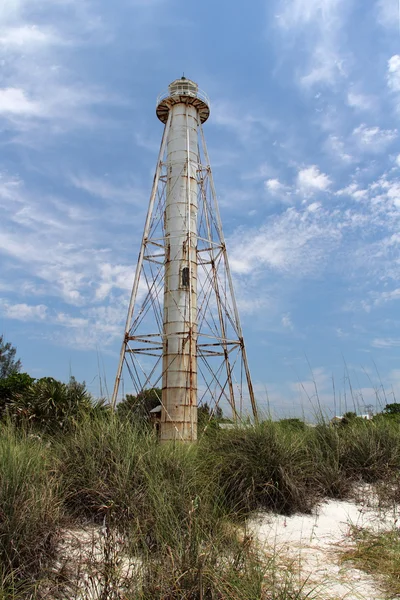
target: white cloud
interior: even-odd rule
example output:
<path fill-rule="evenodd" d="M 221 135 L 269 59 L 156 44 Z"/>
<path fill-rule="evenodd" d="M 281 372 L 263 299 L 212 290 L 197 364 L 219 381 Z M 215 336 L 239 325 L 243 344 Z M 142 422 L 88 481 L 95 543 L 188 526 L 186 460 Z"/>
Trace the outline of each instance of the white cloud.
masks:
<path fill-rule="evenodd" d="M 347 93 L 347 102 L 350 107 L 361 110 L 366 111 L 371 110 L 374 106 L 374 100 L 369 96 L 360 93 L 356 93 L 352 91 Z"/>
<path fill-rule="evenodd" d="M 277 17 L 277 22 L 283 32 L 287 35 L 291 42 L 293 38 L 293 29 L 298 33 L 302 33 L 304 37 L 303 47 L 308 51 L 308 57 L 305 65 L 301 69 L 303 73 L 300 77 L 300 84 L 306 87 L 312 87 L 318 84 L 334 85 L 338 79 L 346 75 L 345 66 L 345 61 L 339 49 L 343 47 L 341 43 L 341 34 L 349 5 L 351 2 L 343 0 L 286 0 L 283 4 L 283 9 Z"/>
<path fill-rule="evenodd" d="M 40 105 L 27 98 L 27 96 L 24 90 L 10 87 L 11 88 L 0 88 L 0 115 L 5 114 L 29 116 L 36 116 L 40 115 L 42 111 Z"/>
<path fill-rule="evenodd" d="M 58 297 L 68 304 L 86 306 L 95 301 L 110 301 L 111 296 L 125 295 L 132 282 L 134 267 L 120 265 L 114 258 L 126 250 L 131 259 L 132 229 L 124 231 L 125 225 L 132 216 L 132 205 L 120 203 L 118 211 L 115 210 L 115 204 L 103 207 L 101 211 L 86 210 L 71 198 L 66 201 L 43 194 L 35 196 L 33 192 L 26 190 L 22 182 L 9 177 L 0 182 L 0 204 L 5 193 L 4 211 L 0 236 L 0 260 L 9 261 L 17 267 L 17 271 L 22 280 L 20 284 L 21 294 L 31 286 L 42 294 Z"/>
<path fill-rule="evenodd" d="M 400 287 L 395 289 L 387 292 L 383 292 L 376 296 L 374 302 L 374 304 L 378 306 L 384 304 L 391 301 L 400 300 Z"/>
<path fill-rule="evenodd" d="M 18 320 L 23 321 L 42 321 L 46 319 L 47 315 L 47 306 L 43 305 L 44 304 L 33 306 L 25 303 L 15 304 L 10 304 L 4 301 L 1 301 L 0 308 L 3 314 L 6 318 Z"/>
<path fill-rule="evenodd" d="M 366 124 L 362 124 L 354 129 L 352 134 L 355 141 L 360 149 L 374 153 L 378 153 L 386 149 L 397 137 L 398 133 L 398 129 L 382 129 L 377 126 L 368 128 Z"/>
<path fill-rule="evenodd" d="M 20 49 L 22 47 L 26 50 L 29 46 L 29 51 L 32 51 L 35 47 L 38 48 L 50 45 L 63 43 L 62 38 L 49 29 L 44 30 L 34 25 L 25 25 L 5 27 L 0 35 L 0 45 L 3 45 L 9 50 L 15 47 Z"/>
<path fill-rule="evenodd" d="M 77 188 L 83 190 L 93 196 L 114 202 L 119 200 L 120 201 L 128 202 L 131 204 L 141 204 L 147 200 L 143 196 L 143 190 L 140 189 L 133 186 L 117 186 L 106 178 L 100 178 L 87 175 L 74 175 L 70 177 L 71 183 Z"/>
<path fill-rule="evenodd" d="M 297 177 L 297 184 L 301 193 L 308 194 L 320 191 L 322 192 L 328 190 L 332 182 L 328 175 L 320 172 L 317 166 L 313 165 L 311 166 L 300 170 Z"/>
<path fill-rule="evenodd" d="M 320 210 L 313 212 L 307 210 L 303 211 L 293 208 L 289 208 L 282 214 L 270 220 L 264 225 L 257 229 L 239 229 L 228 241 L 228 248 L 232 248 L 229 256 L 233 271 L 239 274 L 264 273 L 266 268 L 289 274 L 294 277 L 301 277 L 307 274 L 311 274 L 319 270 L 333 247 L 340 241 L 341 234 L 336 226 L 328 227 L 325 221 L 326 215 Z"/>
<path fill-rule="evenodd" d="M 99 284 L 96 293 L 96 298 L 103 301 L 110 293 L 113 288 L 127 291 L 131 290 L 133 283 L 133 274 L 134 270 L 131 266 L 113 265 L 107 263 L 100 265 L 100 271 Z"/>
<path fill-rule="evenodd" d="M 385 27 L 391 29 L 400 29 L 400 8 L 398 0 L 379 0 L 377 3 L 378 15 L 378 19 L 380 24 Z"/>
<path fill-rule="evenodd" d="M 281 197 L 281 199 L 286 200 L 290 197 L 290 187 L 282 183 L 276 178 L 265 180 L 264 185 L 265 188 L 270 194 Z"/>
<path fill-rule="evenodd" d="M 337 13 L 340 9 L 340 4 L 343 4 L 343 0 L 286 0 L 283 4 L 284 10 L 278 16 L 279 24 L 283 27 L 289 29 L 294 28 L 315 22 L 322 24 L 326 27 L 332 26 L 336 19 Z"/>
<path fill-rule="evenodd" d="M 266 311 L 270 309 L 270 299 L 265 297 L 265 293 L 263 292 L 262 296 L 259 296 L 255 290 L 248 290 L 247 288 L 245 292 L 242 287 L 243 286 L 238 286 L 238 288 L 236 291 L 236 299 L 238 307 L 240 314 L 245 315 L 256 315 Z"/>
<path fill-rule="evenodd" d="M 5 208 L 9 206 L 8 202 L 11 200 L 18 201 L 18 192 L 21 182 L 17 177 L 9 177 L 6 173 L 0 173 L 0 199 L 7 201 Z"/>
<path fill-rule="evenodd" d="M 264 116 L 253 113 L 239 107 L 235 106 L 230 102 L 224 100 L 214 99 L 212 107 L 212 113 L 213 123 L 231 130 L 242 142 L 258 141 L 266 132 L 270 132 L 276 125 Z"/>
<path fill-rule="evenodd" d="M 352 196 L 358 189 L 358 184 L 353 182 L 344 188 L 341 189 L 336 192 L 335 194 L 339 196 L 346 195 Z"/>
<path fill-rule="evenodd" d="M 311 88 L 317 84 L 324 84 L 333 85 L 339 77 L 345 75 L 343 60 L 338 55 L 336 51 L 322 45 L 314 51 L 313 62 L 312 62 L 307 74 L 301 77 L 300 81 L 303 86 Z"/>
<path fill-rule="evenodd" d="M 294 330 L 294 327 L 293 322 L 292 322 L 290 313 L 287 313 L 283 315 L 282 316 L 281 322 L 283 327 L 290 330 Z"/>
<path fill-rule="evenodd" d="M 353 156 L 349 152 L 343 140 L 338 136 L 331 133 L 328 137 L 326 144 L 328 151 L 338 157 L 344 162 L 349 163 L 353 161 Z"/>
<path fill-rule="evenodd" d="M 88 323 L 88 319 L 77 317 L 73 317 L 65 313 L 57 313 L 55 320 L 56 323 L 64 326 L 70 328 L 82 328 L 87 327 Z"/>
<path fill-rule="evenodd" d="M 364 189 L 359 189 L 359 185 L 353 182 L 346 187 L 339 190 L 334 194 L 340 196 L 348 196 L 353 198 L 354 200 L 359 201 L 367 197 L 368 195 L 368 190 Z"/>
<path fill-rule="evenodd" d="M 400 339 L 386 338 L 375 338 L 372 342 L 372 346 L 376 348 L 384 349 L 391 348 L 395 348 L 400 347 Z"/>
<path fill-rule="evenodd" d="M 337 337 L 340 338 L 344 338 L 348 337 L 349 334 L 346 332 L 341 328 L 336 328 L 335 331 Z"/>
<path fill-rule="evenodd" d="M 270 180 L 265 181 L 265 185 L 266 189 L 272 192 L 278 192 L 282 191 L 285 187 L 278 179 L 268 179 Z"/>
<path fill-rule="evenodd" d="M 389 59 L 388 64 L 387 80 L 389 89 L 394 93 L 398 104 L 396 109 L 400 109 L 400 55 L 394 55 Z"/>
<path fill-rule="evenodd" d="M 73 63 L 75 49 L 78 43 L 93 44 L 105 43 L 107 36 L 103 30 L 101 36 L 87 36 L 88 32 L 93 33 L 97 26 L 96 16 L 90 14 L 88 3 L 71 0 L 7 0 L 1 3 L 0 14 L 0 46 L 2 62 L 2 84 L 0 90 L 0 119 L 6 121 L 2 127 L 6 127 L 10 134 L 10 141 L 29 146 L 42 148 L 55 134 L 60 135 L 73 128 L 102 123 L 102 119 L 92 110 L 95 106 L 120 102 L 113 93 L 105 94 L 95 86 L 85 83 L 88 77 L 82 77 L 79 64 Z M 51 25 L 46 25 L 47 5 L 51 5 Z M 48 128 L 43 128 L 43 120 L 48 122 Z"/>

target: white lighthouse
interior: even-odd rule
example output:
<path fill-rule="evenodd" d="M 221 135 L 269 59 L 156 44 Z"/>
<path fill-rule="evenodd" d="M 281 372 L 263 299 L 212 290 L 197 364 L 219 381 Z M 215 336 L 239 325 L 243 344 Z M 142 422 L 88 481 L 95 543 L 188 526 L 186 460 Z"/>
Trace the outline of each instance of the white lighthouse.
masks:
<path fill-rule="evenodd" d="M 233 288 L 215 193 L 202 126 L 211 113 L 209 100 L 193 81 L 183 77 L 169 84 L 168 92 L 157 98 L 156 114 L 165 125 L 133 287 L 113 396 L 113 405 L 117 402 L 124 363 L 127 367 L 139 402 L 145 389 L 161 388 L 159 433 L 161 441 L 178 440 L 194 442 L 197 438 L 197 408 L 199 402 L 210 407 L 210 418 L 219 404 L 228 405 L 235 420 L 241 417 L 244 405 L 248 403 L 255 417 L 257 413 L 244 344 Z M 240 382 L 237 376 L 237 362 L 241 365 Z"/>

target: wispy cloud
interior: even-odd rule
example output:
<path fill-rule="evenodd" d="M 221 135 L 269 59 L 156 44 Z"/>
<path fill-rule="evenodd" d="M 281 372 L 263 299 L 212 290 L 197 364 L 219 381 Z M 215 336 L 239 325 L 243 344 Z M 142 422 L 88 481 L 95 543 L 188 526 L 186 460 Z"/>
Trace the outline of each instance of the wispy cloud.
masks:
<path fill-rule="evenodd" d="M 375 100 L 370 96 L 360 93 L 353 91 L 349 91 L 347 95 L 347 102 L 349 106 L 355 109 L 362 111 L 368 111 L 372 110 L 375 106 Z"/>
<path fill-rule="evenodd" d="M 287 314 L 282 315 L 281 321 L 282 325 L 284 328 L 289 330 L 292 331 L 294 330 L 294 326 L 292 321 L 290 313 L 285 313 Z"/>
<path fill-rule="evenodd" d="M 262 137 L 271 132 L 274 128 L 274 123 L 264 115 L 251 112 L 246 109 L 241 108 L 228 101 L 221 99 L 222 100 L 215 99 L 212 106 L 213 122 L 218 126 L 223 127 L 231 131 L 243 142 L 259 141 Z"/>
<path fill-rule="evenodd" d="M 394 29 L 400 32 L 400 9 L 398 0 L 378 0 L 376 5 L 378 16 L 378 20 L 381 25 L 389 29 Z"/>
<path fill-rule="evenodd" d="M 354 161 L 354 157 L 349 151 L 349 144 L 346 144 L 342 138 L 338 135 L 330 134 L 325 142 L 325 146 L 329 153 L 338 158 L 344 163 L 351 163 Z"/>
<path fill-rule="evenodd" d="M 306 63 L 303 67 L 300 77 L 301 84 L 306 87 L 313 87 L 321 84 L 334 85 L 338 79 L 346 75 L 345 66 L 345 59 L 340 51 L 340 36 L 347 13 L 346 9 L 350 3 L 343 0 L 287 0 L 283 3 L 283 8 L 278 14 L 277 21 L 282 31 L 291 37 L 293 30 L 304 36 L 304 44 L 307 54 Z"/>
<path fill-rule="evenodd" d="M 394 348 L 400 347 L 400 339 L 388 338 L 377 338 L 372 341 L 372 345 L 373 347 L 381 349 Z"/>
<path fill-rule="evenodd" d="M 229 245 L 233 250 L 231 254 L 232 267 L 235 272 L 245 274 L 265 272 L 266 268 L 289 274 L 294 277 L 300 277 L 316 272 L 327 258 L 331 247 L 339 242 L 342 233 L 336 228 L 327 229 L 324 220 L 324 216 L 318 211 L 298 210 L 294 208 L 289 208 L 280 216 L 276 217 L 258 229 L 239 229 L 236 234 L 229 239 Z"/>
<path fill-rule="evenodd" d="M 387 81 L 389 89 L 395 96 L 396 106 L 397 110 L 400 110 L 400 55 L 396 54 L 391 57 L 388 62 Z"/>
<path fill-rule="evenodd" d="M 100 105 L 117 102 L 115 94 L 106 94 L 97 86 L 80 80 L 78 73 L 79 65 L 74 65 L 74 53 L 79 42 L 88 43 L 84 39 L 87 33 L 93 31 L 95 21 L 88 13 L 89 3 L 79 3 L 72 0 L 58 0 L 54 3 L 47 0 L 43 2 L 22 0 L 2 5 L 2 29 L 0 33 L 0 44 L 3 72 L 0 90 L 0 121 L 5 120 L 8 128 L 14 133 L 13 139 L 21 144 L 34 145 L 34 138 L 40 135 L 41 145 L 51 137 L 74 128 L 90 125 L 100 120 L 93 110 Z M 50 7 L 52 11 L 53 19 L 52 24 L 46 25 L 45 13 Z M 50 125 L 44 137 L 40 129 L 44 122 Z M 66 67 L 65 56 L 61 52 L 69 54 L 69 65 Z M 108 38 L 104 34 L 103 41 Z"/>
<path fill-rule="evenodd" d="M 4 317 L 10 319 L 14 319 L 22 321 L 42 321 L 46 319 L 48 310 L 47 306 L 42 304 L 38 305 L 29 305 L 25 303 L 14 304 L 10 304 L 5 301 L 0 301 L 0 309 Z"/>
<path fill-rule="evenodd" d="M 18 50 L 28 50 L 31 52 L 37 49 L 42 49 L 47 46 L 57 45 L 65 43 L 62 37 L 58 36 L 52 28 L 41 28 L 37 25 L 21 24 L 23 25 L 12 26 L 6 27 L 0 35 L 0 46 L 3 45 L 9 51 L 13 49 Z"/>
<path fill-rule="evenodd" d="M 119 201 L 128 202 L 132 205 L 144 204 L 147 200 L 142 189 L 132 185 L 126 185 L 117 186 L 106 177 L 101 178 L 87 175 L 71 175 L 70 180 L 73 186 L 86 192 L 93 196 L 114 202 Z"/>
<path fill-rule="evenodd" d="M 353 136 L 356 144 L 361 150 L 373 153 L 378 153 L 383 151 L 398 137 L 398 133 L 397 129 L 381 129 L 379 126 L 369 127 L 365 124 L 361 124 L 353 130 Z"/>

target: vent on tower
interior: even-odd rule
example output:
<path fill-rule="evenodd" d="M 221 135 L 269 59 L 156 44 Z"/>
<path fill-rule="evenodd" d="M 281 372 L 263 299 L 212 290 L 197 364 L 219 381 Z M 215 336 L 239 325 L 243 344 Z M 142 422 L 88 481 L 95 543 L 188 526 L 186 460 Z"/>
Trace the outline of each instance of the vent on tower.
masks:
<path fill-rule="evenodd" d="M 182 282 L 182 287 L 186 287 L 185 288 L 189 287 L 189 268 L 187 267 L 183 267 L 181 272 Z"/>

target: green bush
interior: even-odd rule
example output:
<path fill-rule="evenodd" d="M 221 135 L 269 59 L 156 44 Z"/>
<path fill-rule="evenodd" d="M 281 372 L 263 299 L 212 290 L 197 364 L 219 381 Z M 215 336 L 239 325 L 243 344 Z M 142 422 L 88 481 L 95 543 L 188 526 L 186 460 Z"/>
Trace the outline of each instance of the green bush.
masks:
<path fill-rule="evenodd" d="M 7 413 L 8 407 L 12 404 L 13 400 L 24 395 L 34 383 L 35 379 L 30 376 L 26 373 L 19 373 L 15 372 L 4 378 L 0 378 L 0 417 L 4 417 Z"/>
<path fill-rule="evenodd" d="M 127 394 L 123 401 L 120 402 L 117 406 L 117 413 L 120 418 L 124 419 L 128 419 L 133 423 L 140 425 L 149 421 L 150 411 L 152 410 L 161 404 L 162 391 L 161 388 L 149 388 L 136 395 Z"/>
<path fill-rule="evenodd" d="M 45 377 L 35 381 L 33 380 L 21 390 L 14 390 L 7 404 L 7 414 L 18 425 L 28 426 L 41 432 L 54 433 L 65 431 L 74 426 L 86 416 L 103 409 L 102 402 L 93 403 L 92 397 L 87 391 L 84 383 L 77 382 L 73 376 L 67 384 L 49 377 Z"/>

